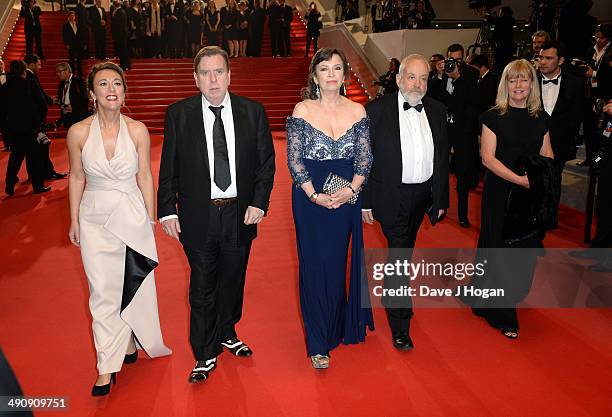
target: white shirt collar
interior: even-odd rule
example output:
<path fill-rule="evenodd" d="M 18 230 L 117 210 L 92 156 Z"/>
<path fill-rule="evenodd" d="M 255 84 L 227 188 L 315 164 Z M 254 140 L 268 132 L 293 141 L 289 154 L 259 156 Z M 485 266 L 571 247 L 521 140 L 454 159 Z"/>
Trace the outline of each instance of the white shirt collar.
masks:
<path fill-rule="evenodd" d="M 222 102 L 220 106 L 224 106 L 224 108 L 228 108 L 229 105 L 231 105 L 230 97 L 229 95 L 229 91 L 227 91 Z M 204 109 L 208 109 L 209 106 L 218 107 L 218 106 L 214 106 L 208 101 L 204 95 L 203 93 L 202 96 L 202 102 Z"/>

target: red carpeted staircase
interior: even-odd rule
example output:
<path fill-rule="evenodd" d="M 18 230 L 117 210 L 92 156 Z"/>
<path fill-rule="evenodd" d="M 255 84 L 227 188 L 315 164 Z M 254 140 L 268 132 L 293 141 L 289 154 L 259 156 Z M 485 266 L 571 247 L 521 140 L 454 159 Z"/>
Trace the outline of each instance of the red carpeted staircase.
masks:
<path fill-rule="evenodd" d="M 262 51 L 263 58 L 238 58 L 231 61 L 232 76 L 230 89 L 234 93 L 247 96 L 264 104 L 266 108 L 272 130 L 279 131 L 284 129 L 285 120 L 300 99 L 300 90 L 306 83 L 310 59 L 303 58 L 305 50 L 306 33 L 303 21 L 296 15 L 292 23 L 292 57 L 282 58 L 271 58 L 270 38 L 266 27 Z M 128 87 L 125 114 L 145 123 L 152 133 L 162 133 L 166 106 L 174 102 L 197 93 L 193 77 L 193 59 L 133 59 L 131 68 L 126 75 Z M 47 58 L 39 75 L 43 87 L 50 96 L 56 96 L 58 81 L 54 67 L 56 63 L 67 59 L 67 53 L 62 41 L 61 28 L 66 19 L 67 14 L 63 12 L 44 12 L 41 18 L 44 52 Z M 22 59 L 25 52 L 25 38 L 22 19 L 19 20 L 3 56 L 7 64 L 14 59 Z M 352 73 L 347 93 L 351 99 L 365 104 L 368 98 Z M 49 111 L 47 120 L 50 124 L 59 118 L 59 106 L 52 106 Z M 83 62 L 83 68 L 85 75 L 96 61 L 91 58 Z M 107 50 L 110 56 L 114 56 L 109 29 L 107 35 Z M 50 132 L 52 137 L 65 137 L 65 130 L 61 129 L 56 132 Z M 93 52 L 93 44 L 89 50 Z M 90 35 L 90 44 L 93 40 Z"/>

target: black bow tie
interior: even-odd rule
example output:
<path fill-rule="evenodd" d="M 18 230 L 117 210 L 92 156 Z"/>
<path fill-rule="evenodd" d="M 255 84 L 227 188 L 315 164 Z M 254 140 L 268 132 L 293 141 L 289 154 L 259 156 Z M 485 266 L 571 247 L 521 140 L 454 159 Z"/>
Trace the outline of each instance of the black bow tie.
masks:
<path fill-rule="evenodd" d="M 403 104 L 403 108 L 405 111 L 411 109 L 409 108 L 414 108 L 416 111 L 421 112 L 423 108 L 423 104 L 418 104 L 414 106 L 411 106 L 408 102 L 404 102 Z"/>
<path fill-rule="evenodd" d="M 549 80 L 543 79 L 543 85 L 545 85 L 549 83 L 554 83 L 552 84 L 558 85 L 559 81 L 559 79 L 557 78 L 553 79 L 551 79 Z"/>

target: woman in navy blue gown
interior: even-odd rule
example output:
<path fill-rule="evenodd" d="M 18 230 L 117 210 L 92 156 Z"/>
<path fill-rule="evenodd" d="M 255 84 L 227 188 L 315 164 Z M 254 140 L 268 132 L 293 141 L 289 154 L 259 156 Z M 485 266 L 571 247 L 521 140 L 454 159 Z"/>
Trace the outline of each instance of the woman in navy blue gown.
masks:
<path fill-rule="evenodd" d="M 341 51 L 328 48 L 317 51 L 312 60 L 307 87 L 303 91 L 303 101 L 297 104 L 292 115 L 287 121 L 287 146 L 288 164 L 294 184 L 292 196 L 293 213 L 296 231 L 300 278 L 300 300 L 308 352 L 314 368 L 321 369 L 329 367 L 329 352 L 341 343 L 349 344 L 364 342 L 367 328 L 374 329 L 363 262 L 363 243 L 360 198 L 353 205 L 349 201 L 358 193 L 370 170 L 372 159 L 369 137 L 369 122 L 363 106 L 346 98 L 344 82 L 349 73 L 346 59 Z M 351 182 L 334 193 L 325 194 L 322 189 L 324 182 L 331 172 Z M 347 259 L 350 241 L 351 246 L 350 279 L 348 293 L 346 287 Z"/>

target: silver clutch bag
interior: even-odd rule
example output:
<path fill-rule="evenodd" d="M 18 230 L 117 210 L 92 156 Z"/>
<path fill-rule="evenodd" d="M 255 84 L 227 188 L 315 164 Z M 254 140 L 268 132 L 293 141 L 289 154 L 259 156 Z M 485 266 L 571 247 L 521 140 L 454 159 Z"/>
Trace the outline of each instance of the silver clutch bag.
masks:
<path fill-rule="evenodd" d="M 351 182 L 340 176 L 332 172 L 330 172 L 325 181 L 322 189 L 324 193 L 330 195 L 334 193 L 343 188 L 350 188 Z M 350 204 L 355 204 L 358 198 L 359 190 L 346 202 Z"/>

